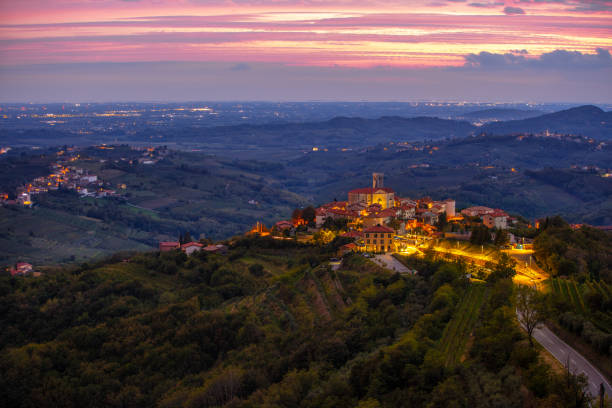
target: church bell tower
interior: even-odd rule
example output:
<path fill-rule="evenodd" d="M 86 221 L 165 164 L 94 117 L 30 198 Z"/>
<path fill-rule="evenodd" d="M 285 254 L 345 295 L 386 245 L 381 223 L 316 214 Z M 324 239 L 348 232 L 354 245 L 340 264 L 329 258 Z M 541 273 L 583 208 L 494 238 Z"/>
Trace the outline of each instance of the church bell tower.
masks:
<path fill-rule="evenodd" d="M 373 180 L 373 186 L 372 184 L 373 189 L 376 189 L 384 187 L 384 174 L 382 173 L 374 173 L 372 174 Z"/>

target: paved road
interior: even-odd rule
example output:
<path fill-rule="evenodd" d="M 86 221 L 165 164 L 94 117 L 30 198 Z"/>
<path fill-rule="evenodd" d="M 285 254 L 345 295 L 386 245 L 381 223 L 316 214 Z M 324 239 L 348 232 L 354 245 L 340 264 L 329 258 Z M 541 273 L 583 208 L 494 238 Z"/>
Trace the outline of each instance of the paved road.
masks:
<path fill-rule="evenodd" d="M 393 257 L 391 253 L 386 253 L 384 254 L 375 255 L 373 259 L 375 262 L 384 267 L 393 271 L 396 271 L 400 273 L 412 273 L 412 271 L 396 259 Z"/>
<path fill-rule="evenodd" d="M 545 326 L 542 326 L 534 330 L 533 337 L 544 347 L 565 367 L 569 356 L 570 370 L 577 373 L 583 373 L 588 376 L 588 380 L 589 390 L 592 396 L 598 396 L 600 384 L 603 383 L 606 390 L 606 396 L 612 396 L 612 388 L 601 373 L 581 355 L 560 339 L 549 329 Z"/>
<path fill-rule="evenodd" d="M 600 384 L 603 383 L 606 391 L 606 395 L 612 396 L 612 388 L 609 383 L 601 373 L 587 360 L 576 351 L 556 336 L 551 330 L 544 326 L 534 330 L 533 337 L 544 347 L 565 367 L 569 356 L 570 370 L 577 373 L 584 373 L 588 378 L 589 393 L 593 396 L 598 396 Z M 530 282 L 536 285 L 542 281 L 545 276 L 538 269 L 536 265 L 528 266 L 524 266 L 519 264 L 517 268 L 517 273 L 521 273 Z M 469 253 L 466 257 L 470 257 Z M 515 254 L 511 253 L 511 256 Z"/>
<path fill-rule="evenodd" d="M 542 325 L 541 327 L 534 330 L 533 337 L 544 347 L 565 367 L 569 356 L 570 370 L 577 373 L 584 373 L 588 378 L 589 393 L 593 396 L 598 396 L 600 384 L 604 384 L 607 396 L 612 396 L 612 386 L 599 371 L 580 354 L 560 339 L 549 329 Z M 403 267 L 403 265 L 389 254 L 377 255 L 376 259 L 386 263 L 390 260 L 394 261 Z M 528 267 L 523 268 L 540 278 L 538 271 Z M 533 276 L 528 276 L 529 280 L 535 283 Z M 472 259 L 479 261 L 478 257 Z M 386 267 L 393 269 L 390 265 Z"/>
<path fill-rule="evenodd" d="M 548 276 L 535 265 L 535 263 L 531 266 L 525 266 L 525 261 L 529 262 L 529 256 L 533 251 L 502 251 L 505 252 L 518 261 L 515 269 L 517 273 L 514 279 L 516 283 L 540 287 L 544 281 Z M 436 251 L 468 259 L 476 265 L 484 266 L 487 262 L 491 261 L 495 262 L 496 260 L 487 255 L 481 254 L 475 254 L 471 252 L 467 252 L 460 249 L 439 247 L 432 248 Z"/>

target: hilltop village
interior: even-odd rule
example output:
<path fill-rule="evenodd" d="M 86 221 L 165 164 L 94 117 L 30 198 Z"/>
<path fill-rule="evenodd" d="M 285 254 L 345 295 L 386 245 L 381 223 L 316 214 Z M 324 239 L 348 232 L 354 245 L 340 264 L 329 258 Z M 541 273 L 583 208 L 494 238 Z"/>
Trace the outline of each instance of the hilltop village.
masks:
<path fill-rule="evenodd" d="M 384 186 L 384 174 L 375 172 L 372 176 L 372 186 L 349 191 L 347 201 L 335 201 L 324 204 L 317 208 L 295 209 L 291 220 L 279 221 L 270 229 L 258 222 L 247 234 L 269 235 L 280 238 L 295 237 L 301 241 L 329 242 L 338 236 L 353 241 L 341 247 L 344 253 L 352 251 L 377 253 L 402 251 L 409 247 L 437 238 L 450 238 L 459 240 L 486 241 L 494 237 L 498 244 L 516 243 L 518 239 L 505 231 L 519 221 L 502 210 L 479 206 L 466 208 L 457 213 L 455 200 L 449 198 L 442 201 L 436 201 L 428 197 L 416 199 L 401 197 L 391 188 Z"/>
<path fill-rule="evenodd" d="M 506 230 L 518 223 L 518 219 L 512 217 L 503 210 L 480 206 L 466 208 L 457 214 L 455 200 L 451 199 L 436 201 L 428 197 L 413 199 L 398 196 L 393 189 L 384 186 L 384 174 L 375 172 L 372 176 L 372 186 L 348 191 L 347 201 L 333 201 L 314 208 L 295 209 L 290 220 L 277 221 L 270 229 L 260 222 L 245 234 L 249 235 L 270 236 L 277 239 L 295 239 L 302 242 L 328 243 L 338 237 L 348 242 L 341 247 L 339 256 L 350 252 L 384 253 L 389 252 L 404 252 L 433 239 L 448 238 L 482 244 L 494 240 L 497 245 L 516 244 L 520 240 Z M 212 245 L 206 240 L 201 242 L 193 241 L 189 239 L 159 243 L 159 251 L 181 250 L 187 254 L 199 251 L 214 253 L 225 253 L 228 248 L 224 245 Z M 524 237 L 520 245 L 525 245 Z M 526 241 L 530 246 L 531 240 Z"/>

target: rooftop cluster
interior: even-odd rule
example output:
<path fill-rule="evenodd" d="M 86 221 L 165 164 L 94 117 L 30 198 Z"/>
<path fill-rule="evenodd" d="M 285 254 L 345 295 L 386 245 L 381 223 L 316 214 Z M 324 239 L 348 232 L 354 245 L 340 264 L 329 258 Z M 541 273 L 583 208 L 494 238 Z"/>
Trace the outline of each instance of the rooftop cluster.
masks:
<path fill-rule="evenodd" d="M 298 240 L 328 242 L 338 236 L 353 241 L 343 247 L 345 251 L 380 252 L 389 252 L 402 251 L 434 238 L 445 236 L 457 239 L 472 240 L 478 238 L 479 242 L 496 236 L 505 242 L 512 237 L 504 232 L 517 220 L 502 210 L 479 206 L 466 208 L 457 214 L 455 200 L 451 198 L 439 201 L 426 197 L 415 199 L 400 196 L 392 189 L 383 185 L 383 174 L 374 173 L 371 187 L 350 190 L 346 201 L 333 201 L 314 208 L 297 209 L 293 212 L 292 219 L 277 222 L 270 230 L 259 222 L 248 234 L 268 235 L 286 239 L 295 236 Z"/>

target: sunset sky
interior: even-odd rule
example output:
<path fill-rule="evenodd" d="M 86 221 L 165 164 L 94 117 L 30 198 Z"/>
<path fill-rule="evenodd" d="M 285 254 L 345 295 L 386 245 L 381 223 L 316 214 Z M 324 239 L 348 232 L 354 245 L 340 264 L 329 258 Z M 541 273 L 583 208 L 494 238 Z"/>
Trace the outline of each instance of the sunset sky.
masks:
<path fill-rule="evenodd" d="M 241 0 L 231 1 L 197 0 L 0 0 L 0 97 L 2 101 L 222 100 L 426 100 L 612 102 L 612 0 L 537 0 L 491 1 L 434 0 L 426 1 L 309 1 Z"/>

